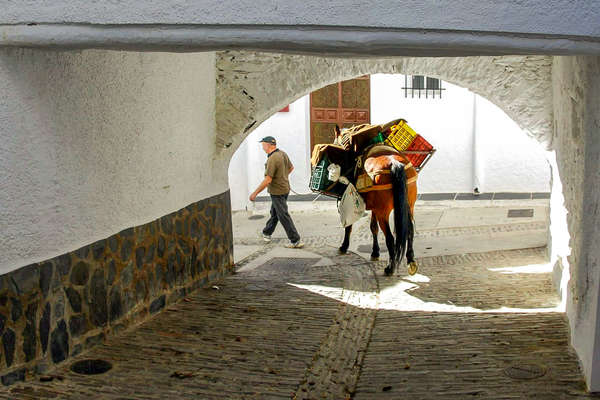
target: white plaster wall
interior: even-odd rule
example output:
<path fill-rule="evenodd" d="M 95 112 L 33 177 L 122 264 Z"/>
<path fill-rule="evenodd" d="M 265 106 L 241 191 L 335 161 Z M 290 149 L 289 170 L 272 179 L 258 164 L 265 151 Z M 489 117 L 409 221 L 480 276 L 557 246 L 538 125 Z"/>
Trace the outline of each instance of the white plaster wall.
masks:
<path fill-rule="evenodd" d="M 405 118 L 413 129 L 427 139 L 438 150 L 419 176 L 419 193 L 470 192 L 477 186 L 481 192 L 546 192 L 550 190 L 550 171 L 543 148 L 500 109 L 488 100 L 466 89 L 447 82 L 441 83 L 445 89 L 441 98 L 431 99 L 405 97 L 401 89 L 405 84 L 404 75 L 376 74 L 371 76 L 371 112 L 373 123 L 384 123 L 399 117 Z M 479 184 L 474 183 L 477 176 Z"/>
<path fill-rule="evenodd" d="M 600 102 L 600 57 L 555 57 L 553 62 L 554 136 L 553 146 L 556 150 L 556 159 L 562 182 L 565 204 L 568 210 L 567 223 L 569 231 L 571 252 L 567 259 L 570 267 L 570 280 L 568 284 L 567 311 L 571 328 L 571 341 L 581 361 L 589 391 L 600 391 L 600 319 L 598 303 L 600 296 L 600 249 L 598 245 L 600 237 L 600 210 L 598 206 L 600 202 L 600 177 L 599 173 L 600 157 L 600 110 L 597 106 Z M 553 231 L 553 238 L 562 233 Z"/>
<path fill-rule="evenodd" d="M 551 173 L 545 150 L 538 141 L 528 135 L 511 119 L 500 109 L 485 98 L 477 96 L 476 105 L 476 135 L 481 144 L 477 149 L 483 164 L 482 192 L 549 192 Z"/>
<path fill-rule="evenodd" d="M 370 2 L 356 0 L 306 1 L 286 0 L 206 0 L 202 1 L 180 0 L 165 1 L 157 0 L 28 0 L 22 1 L 0 0 L 0 46 L 75 49 L 98 49 L 166 51 L 215 51 L 231 49 L 305 54 L 355 56 L 431 56 L 440 57 L 521 54 L 600 54 L 600 11 L 595 0 L 580 0 L 575 3 L 564 0 L 421 0 L 405 1 L 385 0 Z"/>
<path fill-rule="evenodd" d="M 293 0 L 280 0 L 275 3 L 270 0 L 205 0 L 198 2 L 187 0 L 174 0 L 167 2 L 160 0 L 100 0 L 92 2 L 84 0 L 29 0 L 16 2 L 4 0 L 0 2 L 3 10 L 0 23 L 11 24 L 34 22 L 41 23 L 148 24 L 289 25 L 308 25 L 374 27 L 419 29 L 468 30 L 487 32 L 491 31 L 521 33 L 574 35 L 600 37 L 600 12 L 594 0 L 577 1 L 577 6 L 566 0 L 530 0 L 526 2 L 514 0 L 418 0 L 409 2 L 390 0 L 367 2 L 356 0 L 305 0 L 301 2 Z"/>
<path fill-rule="evenodd" d="M 385 123 L 397 118 L 404 118 L 413 129 L 429 141 L 438 150 L 419 176 L 418 189 L 420 193 L 467 192 L 472 192 L 472 133 L 472 123 L 473 119 L 472 100 L 473 95 L 466 89 L 444 82 L 443 86 L 447 88 L 442 95 L 442 99 L 431 99 L 405 98 L 402 89 L 404 82 L 404 75 L 376 74 L 371 76 L 371 121 L 376 124 Z"/>
<path fill-rule="evenodd" d="M 550 188 L 550 170 L 543 147 L 532 138 L 499 108 L 488 100 L 466 89 L 447 82 L 441 83 L 445 89 L 441 98 L 429 99 L 405 97 L 401 89 L 405 85 L 404 76 L 396 74 L 373 74 L 371 78 L 371 119 L 373 123 L 384 123 L 397 118 L 405 118 L 413 129 L 429 141 L 437 151 L 419 176 L 419 193 L 472 192 L 474 185 L 474 175 L 479 175 L 479 192 L 548 192 Z M 474 145 L 476 149 L 477 165 L 474 164 Z"/>
<path fill-rule="evenodd" d="M 248 198 L 250 191 L 249 185 L 248 184 L 250 168 L 248 166 L 248 142 L 244 141 L 242 144 L 234 154 L 229 164 L 228 173 L 232 210 L 244 210 L 248 204 Z"/>
<path fill-rule="evenodd" d="M 129 227 L 145 223 L 192 203 L 227 190 L 226 178 L 211 172 L 215 133 L 215 53 L 192 54 L 140 53 L 101 51 L 57 52 L 36 50 L 4 49 L 0 51 L 0 233 L 0 272 L 4 273 L 30 263 L 44 260 L 68 252 Z"/>

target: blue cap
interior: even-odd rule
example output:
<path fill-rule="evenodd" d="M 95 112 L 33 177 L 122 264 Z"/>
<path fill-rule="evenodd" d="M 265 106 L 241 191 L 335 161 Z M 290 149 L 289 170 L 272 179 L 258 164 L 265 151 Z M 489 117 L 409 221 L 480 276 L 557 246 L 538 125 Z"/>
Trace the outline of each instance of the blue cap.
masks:
<path fill-rule="evenodd" d="M 263 138 L 258 142 L 264 142 L 276 145 L 276 139 L 274 137 L 270 136 L 267 136 Z"/>

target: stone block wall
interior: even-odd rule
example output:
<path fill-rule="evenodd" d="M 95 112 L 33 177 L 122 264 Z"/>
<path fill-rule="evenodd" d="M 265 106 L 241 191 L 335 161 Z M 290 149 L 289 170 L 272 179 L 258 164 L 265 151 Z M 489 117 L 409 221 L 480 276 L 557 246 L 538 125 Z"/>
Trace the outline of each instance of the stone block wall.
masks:
<path fill-rule="evenodd" d="M 52 365 L 62 362 L 103 341 L 107 335 L 115 334 L 133 324 L 143 321 L 188 293 L 230 272 L 233 267 L 233 239 L 232 235 L 230 197 L 228 192 L 205 199 L 146 224 L 130 228 L 69 253 L 21 268 L 0 277 L 0 335 L 1 339 L 0 380 L 4 386 L 26 378 L 32 372 L 43 372 Z"/>

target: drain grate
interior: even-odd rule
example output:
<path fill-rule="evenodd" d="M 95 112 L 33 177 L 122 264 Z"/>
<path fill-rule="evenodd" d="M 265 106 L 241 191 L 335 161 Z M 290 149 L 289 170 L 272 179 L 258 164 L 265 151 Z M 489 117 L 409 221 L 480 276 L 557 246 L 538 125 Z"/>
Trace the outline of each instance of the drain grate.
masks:
<path fill-rule="evenodd" d="M 112 369 L 112 364 L 108 361 L 97 359 L 86 359 L 76 362 L 71 365 L 71 370 L 74 372 L 79 374 L 90 375 L 102 374 Z"/>
<path fill-rule="evenodd" d="M 508 212 L 508 218 L 530 218 L 534 216 L 534 209 L 509 209 Z"/>
<path fill-rule="evenodd" d="M 267 267 L 282 269 L 293 269 L 310 267 L 316 263 L 321 259 L 319 258 L 295 258 L 279 257 L 275 257 L 266 262 L 259 267 L 263 268 Z"/>
<path fill-rule="evenodd" d="M 541 377 L 545 375 L 547 371 L 544 367 L 534 364 L 519 364 L 508 367 L 503 372 L 509 377 L 513 379 L 524 380 L 529 380 Z"/>

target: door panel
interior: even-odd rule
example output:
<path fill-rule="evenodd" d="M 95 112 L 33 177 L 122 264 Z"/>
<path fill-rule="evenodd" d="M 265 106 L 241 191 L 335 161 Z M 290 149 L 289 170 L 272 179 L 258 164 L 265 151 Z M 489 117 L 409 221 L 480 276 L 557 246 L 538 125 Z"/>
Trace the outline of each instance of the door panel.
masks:
<path fill-rule="evenodd" d="M 349 127 L 360 124 L 370 123 L 370 76 L 364 76 L 358 78 L 341 82 L 327 86 L 311 93 L 310 99 L 311 119 L 311 149 L 315 144 L 324 143 L 332 143 L 334 136 L 334 128 L 336 124 L 342 128 Z"/>
<path fill-rule="evenodd" d="M 314 147 L 314 144 L 325 143 L 332 143 L 335 137 L 334 130 L 336 123 L 317 122 L 313 122 L 311 125 L 311 139 L 312 143 L 314 143 L 312 147 Z"/>
<path fill-rule="evenodd" d="M 312 106 L 318 108 L 338 108 L 339 96 L 338 84 L 332 84 L 318 90 L 314 92 L 312 92 L 311 97 Z"/>
<path fill-rule="evenodd" d="M 343 121 L 346 122 L 354 122 L 356 119 L 356 111 L 351 109 L 350 110 L 346 109 L 344 109 L 343 114 Z"/>
<path fill-rule="evenodd" d="M 350 80 L 341 82 L 342 94 L 342 107 L 347 108 L 356 108 L 357 101 L 356 100 L 356 80 Z"/>
<path fill-rule="evenodd" d="M 366 123 L 370 123 L 370 114 L 368 111 L 358 110 L 356 113 L 356 122 L 358 122 L 360 124 Z"/>

